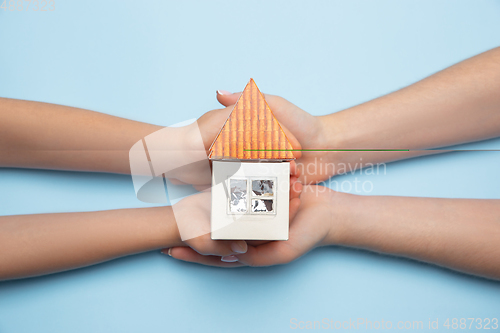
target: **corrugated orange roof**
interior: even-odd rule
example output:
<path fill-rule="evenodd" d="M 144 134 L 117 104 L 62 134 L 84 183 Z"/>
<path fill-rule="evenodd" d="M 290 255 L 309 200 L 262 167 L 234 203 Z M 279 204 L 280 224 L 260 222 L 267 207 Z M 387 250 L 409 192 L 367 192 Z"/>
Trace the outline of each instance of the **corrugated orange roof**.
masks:
<path fill-rule="evenodd" d="M 251 78 L 218 135 L 210 147 L 209 158 L 213 160 L 234 159 L 246 160 L 250 159 L 281 160 L 285 160 L 294 159 L 291 145 L 282 129 L 255 83 Z"/>

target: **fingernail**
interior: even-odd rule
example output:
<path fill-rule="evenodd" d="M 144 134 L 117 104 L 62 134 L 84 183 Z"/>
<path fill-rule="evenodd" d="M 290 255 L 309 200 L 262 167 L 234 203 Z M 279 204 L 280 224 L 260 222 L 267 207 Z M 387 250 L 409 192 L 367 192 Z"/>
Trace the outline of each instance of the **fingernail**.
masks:
<path fill-rule="evenodd" d="M 231 243 L 231 250 L 237 253 L 246 253 L 247 251 L 247 246 L 246 242 L 242 241 L 240 242 L 235 242 Z"/>
<path fill-rule="evenodd" d="M 169 249 L 165 249 L 160 252 L 171 257 L 172 256 L 171 253 L 172 248 L 167 248 Z"/>
<path fill-rule="evenodd" d="M 228 91 L 222 90 L 217 90 L 217 94 L 222 95 L 231 95 L 232 93 Z"/>
<path fill-rule="evenodd" d="M 233 255 L 228 255 L 230 256 L 223 256 L 221 259 L 221 261 L 226 262 L 234 262 L 238 261 L 238 258 L 237 257 Z"/>

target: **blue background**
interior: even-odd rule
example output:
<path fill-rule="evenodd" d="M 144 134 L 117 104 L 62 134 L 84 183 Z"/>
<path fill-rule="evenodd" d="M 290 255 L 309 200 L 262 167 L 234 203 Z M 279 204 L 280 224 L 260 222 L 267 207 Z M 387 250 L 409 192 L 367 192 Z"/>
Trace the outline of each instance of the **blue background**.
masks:
<path fill-rule="evenodd" d="M 252 76 L 263 92 L 281 95 L 311 113 L 319 115 L 338 111 L 400 88 L 473 55 L 500 45 L 500 0 L 352 1 L 58 1 L 53 12 L 0 11 L 0 96 L 76 106 L 141 121 L 167 125 L 193 118 L 219 106 L 215 99 L 216 88 L 239 92 Z M 136 255 L 82 269 L 36 278 L 0 283 L 0 333 L 49 332 L 235 332 L 278 332 L 290 330 L 290 319 L 308 320 L 365 318 L 372 321 L 391 320 L 394 326 L 400 321 L 422 320 L 426 329 L 429 321 L 438 318 L 441 329 L 446 318 L 500 317 L 500 283 L 472 277 L 427 264 L 355 250 L 333 247 L 317 249 L 287 266 L 225 270 L 180 262 L 155 252 Z M 0 215 L 97 210 L 149 206 L 136 199 L 130 176 L 102 174 L 4 169 L 0 170 Z M 336 181 L 369 180 L 374 184 L 373 194 L 477 198 L 500 198 L 499 164 L 500 152 L 462 152 L 415 159 L 389 164 L 386 175 L 373 176 L 357 174 L 338 177 Z M 500 148 L 500 139 L 463 146 L 470 148 Z"/>

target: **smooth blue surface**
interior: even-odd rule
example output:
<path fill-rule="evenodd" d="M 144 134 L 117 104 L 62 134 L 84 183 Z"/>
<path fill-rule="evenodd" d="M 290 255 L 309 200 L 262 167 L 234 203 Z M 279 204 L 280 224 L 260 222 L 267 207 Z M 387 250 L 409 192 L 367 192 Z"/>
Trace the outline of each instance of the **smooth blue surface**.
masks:
<path fill-rule="evenodd" d="M 56 103 L 86 108 L 132 119 L 166 125 L 194 117 L 219 106 L 215 99 L 215 89 L 240 91 L 252 76 L 263 92 L 281 95 L 315 115 L 334 112 L 401 88 L 461 60 L 500 45 L 500 0 L 345 1 L 69 1 L 55 0 L 55 12 L 0 12 L 0 96 Z M 426 332 L 429 319 L 439 318 L 440 328 L 447 318 L 500 317 L 500 284 L 417 262 L 354 250 L 331 247 L 313 251 L 292 264 L 279 267 L 224 270 L 179 262 L 157 253 L 137 255 L 78 270 L 37 278 L 0 283 L 0 333 L 63 332 L 281 332 L 290 330 L 290 319 L 319 320 L 326 318 L 343 321 L 360 318 L 376 321 L 423 321 Z M 4 169 L 0 171 L 0 215 L 94 210 L 148 206 L 136 200 L 130 177 L 100 174 Z M 337 182 L 369 179 L 374 185 L 372 194 L 486 198 L 500 198 L 499 152 L 463 152 L 416 159 L 390 164 L 385 175 L 372 176 L 357 173 L 336 178 Z M 469 148 L 500 148 L 500 140 L 471 144 Z"/>

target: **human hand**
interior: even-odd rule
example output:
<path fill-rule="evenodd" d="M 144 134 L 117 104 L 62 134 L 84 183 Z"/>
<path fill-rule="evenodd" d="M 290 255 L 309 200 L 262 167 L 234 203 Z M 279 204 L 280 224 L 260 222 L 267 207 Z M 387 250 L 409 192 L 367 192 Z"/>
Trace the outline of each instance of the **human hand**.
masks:
<path fill-rule="evenodd" d="M 297 203 L 301 204 L 291 217 L 289 241 L 273 241 L 253 246 L 249 244 L 246 253 L 231 255 L 229 259 L 237 261 L 228 265 L 220 260 L 217 256 L 207 256 L 201 255 L 192 249 L 185 247 L 176 247 L 171 250 L 172 257 L 185 261 L 194 262 L 213 266 L 234 267 L 245 265 L 252 266 L 266 266 L 287 263 L 296 259 L 316 247 L 342 243 L 343 227 L 348 213 L 343 207 L 344 200 L 349 200 L 350 195 L 334 191 L 326 187 L 314 185 L 303 186 L 300 201 L 290 205 L 291 209 Z"/>
<path fill-rule="evenodd" d="M 240 240 L 212 240 L 210 236 L 210 191 L 208 190 L 183 199 L 172 206 L 173 212 L 181 238 L 186 247 L 178 247 L 162 250 L 163 253 L 172 255 L 180 248 L 186 249 L 206 260 L 214 262 L 218 261 L 218 266 L 229 267 L 241 266 L 241 264 L 233 261 L 233 255 L 246 252 L 248 248 L 247 242 Z M 290 164 L 290 192 L 289 215 L 290 220 L 294 218 L 300 204 L 299 196 L 302 190 L 302 185 L 298 180 L 299 173 L 293 160 Z M 265 241 L 248 241 L 248 244 L 254 245 L 258 245 L 266 243 Z M 221 257 L 225 257 L 226 261 L 221 261 Z"/>
<path fill-rule="evenodd" d="M 208 112 L 201 116 L 195 123 L 179 128 L 171 128 L 176 131 L 181 139 L 180 150 L 185 155 L 196 155 L 198 161 L 194 163 L 183 163 L 182 160 L 187 158 L 181 154 L 175 158 L 179 161 L 180 166 L 168 172 L 166 175 L 173 184 L 179 185 L 192 184 L 197 190 L 201 191 L 210 187 L 211 183 L 211 176 L 210 165 L 206 159 L 209 149 L 232 110 L 233 105 L 220 109 L 216 109 Z M 300 149 L 300 144 L 293 134 L 285 126 L 281 126 L 284 132 L 294 149 Z M 300 157 L 301 152 L 294 152 L 294 156 Z"/>
<path fill-rule="evenodd" d="M 210 236 L 210 222 L 211 196 L 210 189 L 187 197 L 172 205 L 172 209 L 182 243 L 197 253 L 204 256 L 228 256 L 239 253 L 243 253 L 247 251 L 247 245 L 245 241 L 241 240 L 216 240 L 212 240 Z M 166 254 L 170 254 L 169 249 L 161 251 Z"/>
<path fill-rule="evenodd" d="M 282 97 L 264 94 L 266 101 L 279 122 L 293 134 L 303 148 L 301 149 L 325 149 L 334 147 L 337 139 L 327 125 L 323 117 L 314 116 L 296 106 Z M 300 181 L 304 184 L 316 183 L 327 179 L 334 175 L 336 167 L 331 168 L 338 159 L 338 155 L 330 151 L 302 151 L 301 155 L 296 161 L 301 172 Z M 235 104 L 242 92 L 235 93 L 231 93 L 223 91 L 217 91 L 217 99 L 222 105 L 227 106 Z"/>
<path fill-rule="evenodd" d="M 268 266 L 288 263 L 297 259 L 311 250 L 317 247 L 335 244 L 339 244 L 341 237 L 341 226 L 344 221 L 343 207 L 341 202 L 344 198 L 345 194 L 334 191 L 326 187 L 317 185 L 308 185 L 304 186 L 300 198 L 301 202 L 294 219 L 291 221 L 288 241 L 275 241 L 255 246 L 250 246 L 245 254 L 239 254 L 235 256 L 239 263 L 249 266 Z"/>

